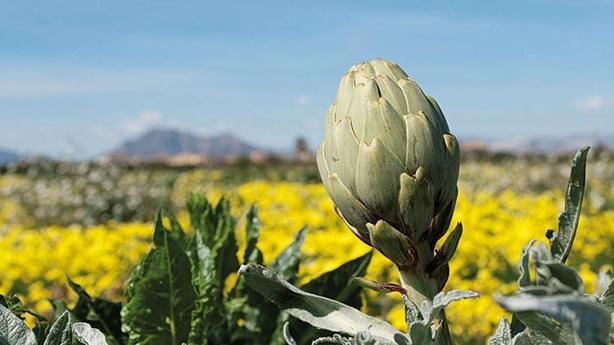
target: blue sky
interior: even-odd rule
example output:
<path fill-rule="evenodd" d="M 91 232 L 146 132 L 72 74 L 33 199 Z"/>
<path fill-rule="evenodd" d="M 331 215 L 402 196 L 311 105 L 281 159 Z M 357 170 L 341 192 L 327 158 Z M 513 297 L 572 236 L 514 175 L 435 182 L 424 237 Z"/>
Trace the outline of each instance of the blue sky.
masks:
<path fill-rule="evenodd" d="M 430 94 L 438 99 L 454 133 L 461 137 L 509 138 L 585 134 L 614 134 L 614 0 L 556 1 L 333 1 L 215 1 L 54 1 L 38 2 L 1 0 L 0 4 L 0 147 L 59 155 L 88 156 L 107 151 L 126 138 L 132 137 L 150 127 L 171 126 L 206 134 L 230 131 L 253 143 L 276 149 L 287 149 L 297 135 L 305 135 L 314 147 L 321 137 L 324 110 L 333 99 L 339 78 L 351 64 L 380 56 L 397 62 Z"/>

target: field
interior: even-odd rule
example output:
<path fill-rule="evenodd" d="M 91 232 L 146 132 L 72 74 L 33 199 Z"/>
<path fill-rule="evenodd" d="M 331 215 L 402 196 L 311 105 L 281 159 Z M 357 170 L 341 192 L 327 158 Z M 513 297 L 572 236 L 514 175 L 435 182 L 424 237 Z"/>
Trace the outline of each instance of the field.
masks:
<path fill-rule="evenodd" d="M 192 191 L 203 191 L 214 201 L 223 196 L 230 198 L 237 216 L 242 216 L 251 204 L 256 203 L 262 220 L 261 247 L 269 260 L 291 241 L 300 227 L 307 226 L 307 238 L 302 250 L 305 258 L 300 269 L 300 280 L 304 281 L 368 251 L 368 247 L 356 239 L 337 216 L 313 165 L 278 164 L 266 166 L 239 166 L 211 169 L 173 169 L 162 166 L 136 167 L 102 164 L 40 162 L 36 164 L 5 169 L 0 179 L 0 272 L 0 293 L 16 292 L 29 306 L 42 313 L 48 313 L 52 307 L 47 298 L 75 298 L 67 289 L 65 275 L 86 287 L 90 293 L 119 301 L 129 273 L 151 246 L 152 222 L 159 207 L 171 208 L 179 213 L 181 222 L 188 222 L 183 206 L 186 195 Z M 541 156 L 521 157 L 488 155 L 468 158 L 461 164 L 460 193 L 453 223 L 462 222 L 465 230 L 458 252 L 451 264 L 451 277 L 446 289 L 471 289 L 479 292 L 482 298 L 453 304 L 450 308 L 450 323 L 456 339 L 467 344 L 483 343 L 504 313 L 493 301 L 493 294 L 513 292 L 518 274 L 516 266 L 521 248 L 531 239 L 544 239 L 544 230 L 556 228 L 558 215 L 562 208 L 571 155 L 559 157 Z M 594 290 L 598 271 L 609 269 L 614 255 L 614 197 L 612 153 L 596 152 L 589 159 L 587 194 L 578 236 L 570 261 L 580 272 L 588 291 Z M 399 328 L 404 327 L 403 310 L 394 298 L 370 292 L 366 294 L 368 314 L 384 316 Z M 366 277 L 393 282 L 396 278 L 394 269 L 382 256 L 376 255 Z"/>

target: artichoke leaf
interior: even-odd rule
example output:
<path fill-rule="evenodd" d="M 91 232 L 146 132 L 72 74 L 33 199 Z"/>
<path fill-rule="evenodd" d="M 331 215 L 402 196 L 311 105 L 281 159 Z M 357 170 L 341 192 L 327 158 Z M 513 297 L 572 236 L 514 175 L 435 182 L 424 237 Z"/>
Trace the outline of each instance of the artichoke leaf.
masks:
<path fill-rule="evenodd" d="M 343 183 L 339 178 L 337 174 L 332 174 L 328 179 L 331 189 L 331 197 L 345 221 L 354 228 L 362 236 L 369 237 L 366 225 L 370 220 L 368 216 L 370 213 L 363 203 L 357 199 Z"/>
<path fill-rule="evenodd" d="M 395 63 L 392 63 L 388 61 L 380 59 L 377 59 L 370 62 L 370 64 L 374 69 L 376 74 L 383 75 L 387 76 L 393 80 L 397 81 L 403 79 L 407 79 L 408 75 Z"/>
<path fill-rule="evenodd" d="M 445 157 L 445 175 L 444 173 L 441 189 L 441 193 L 438 200 L 445 202 L 451 199 L 455 191 L 455 187 L 458 179 L 460 167 L 460 147 L 456 138 L 456 137 L 448 133 L 443 133 L 443 141 L 445 145 L 447 155 Z"/>
<path fill-rule="evenodd" d="M 250 264 L 242 266 L 239 271 L 240 275 L 244 276 L 248 284 L 255 290 L 266 298 L 291 315 L 318 328 L 328 330 L 332 332 L 355 336 L 366 329 L 369 329 L 374 338 L 381 341 L 394 343 L 398 339 L 406 339 L 406 336 L 399 332 L 389 323 L 362 313 L 356 309 L 331 299 L 306 292 L 286 282 L 270 271 L 259 265 Z"/>
<path fill-rule="evenodd" d="M 396 219 L 398 214 L 398 209 L 397 205 L 400 186 L 399 176 L 403 172 L 404 168 L 401 162 L 388 150 L 384 146 L 378 137 L 369 144 L 361 143 L 356 170 L 356 191 L 358 197 L 366 207 L 382 219 Z"/>
<path fill-rule="evenodd" d="M 365 142 L 370 142 L 378 136 L 386 148 L 396 156 L 401 162 L 405 162 L 406 152 L 406 137 L 405 124 L 402 118 L 394 109 L 387 100 L 383 98 L 379 98 L 379 100 L 369 100 L 367 105 L 373 115 L 368 118 L 365 135 Z"/>
<path fill-rule="evenodd" d="M 375 225 L 367 224 L 369 230 L 371 243 L 375 249 L 376 249 L 394 263 L 401 269 L 405 269 L 413 267 L 417 264 L 418 254 L 414 245 L 408 237 L 383 220 L 379 220 Z"/>
<path fill-rule="evenodd" d="M 439 126 L 438 121 L 431 115 L 436 112 L 430 102 L 424 93 L 415 81 L 408 79 L 399 81 L 399 85 L 404 97 L 406 103 L 406 107 L 407 111 L 402 114 L 407 114 L 411 113 L 416 114 L 420 112 L 424 112 L 428 116 L 434 118 L 431 120 L 436 120 L 439 129 L 441 130 L 443 126 Z"/>
<path fill-rule="evenodd" d="M 419 167 L 414 177 L 402 172 L 400 178 L 399 209 L 404 225 L 411 231 L 408 235 L 415 239 L 420 239 L 427 229 L 434 214 L 434 204 L 431 189 L 428 182 L 424 177 L 424 169 Z"/>
<path fill-rule="evenodd" d="M 442 110 L 438 103 L 435 99 L 434 97 L 427 95 L 427 98 L 436 112 L 438 116 L 438 121 L 442 126 L 442 128 L 441 128 L 443 132 L 449 132 L 449 127 Z"/>
<path fill-rule="evenodd" d="M 350 71 L 341 78 L 337 93 L 337 96 L 335 102 L 336 106 L 334 118 L 336 122 L 338 119 L 336 116 L 344 117 L 348 115 L 350 111 L 350 107 L 353 101 L 354 95 L 353 90 L 355 86 L 355 73 L 352 71 Z"/>
<path fill-rule="evenodd" d="M 440 136 L 431 125 L 423 113 L 414 113 L 404 116 L 407 140 L 406 145 L 406 156 L 405 161 L 407 166 L 411 172 L 415 172 L 418 167 L 421 166 L 426 169 L 428 179 L 437 183 L 433 186 L 437 191 L 441 187 L 440 182 L 445 169 L 446 155 L 443 140 L 434 140 L 434 138 L 440 138 Z"/>
<path fill-rule="evenodd" d="M 408 113 L 407 106 L 403 92 L 397 83 L 387 75 L 376 75 L 376 81 L 378 86 L 381 92 L 382 98 L 386 99 L 390 103 L 397 113 L 402 114 Z"/>
<path fill-rule="evenodd" d="M 336 125 L 334 132 L 334 136 L 338 154 L 339 156 L 337 161 L 332 163 L 335 167 L 334 170 L 338 175 L 341 180 L 351 191 L 355 191 L 355 177 L 356 161 L 358 157 L 359 143 L 353 128 L 352 125 L 352 120 L 350 117 L 346 117 Z"/>

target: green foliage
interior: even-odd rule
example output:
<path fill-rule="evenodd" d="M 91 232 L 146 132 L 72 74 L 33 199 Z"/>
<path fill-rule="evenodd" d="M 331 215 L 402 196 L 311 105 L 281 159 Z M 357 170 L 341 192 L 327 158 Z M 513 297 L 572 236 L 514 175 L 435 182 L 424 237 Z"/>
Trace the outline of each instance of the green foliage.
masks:
<path fill-rule="evenodd" d="M 79 297 L 73 309 L 69 309 L 65 306 L 60 311 L 69 310 L 74 320 L 90 325 L 95 329 L 99 329 L 104 330 L 107 335 L 107 341 L 112 344 L 122 345 L 127 342 L 127 335 L 122 330 L 120 313 L 122 307 L 120 303 L 113 302 L 100 298 L 94 298 L 89 295 L 85 289 L 78 284 L 67 277 L 68 284 Z M 60 302 L 56 302 L 56 306 Z"/>
<path fill-rule="evenodd" d="M 574 241 L 578 225 L 581 211 L 585 187 L 586 171 L 586 158 L 590 147 L 584 147 L 576 153 L 572 164 L 571 173 L 567 189 L 565 200 L 565 209 L 559 218 L 558 232 L 548 231 L 547 236 L 550 240 L 552 255 L 560 262 L 564 263 L 569 255 Z"/>
<path fill-rule="evenodd" d="M 259 265 L 251 264 L 240 267 L 240 274 L 244 276 L 250 286 L 279 307 L 293 316 L 316 327 L 338 333 L 354 336 L 368 328 L 375 338 L 391 343 L 395 343 L 395 338 L 405 339 L 406 337 L 389 324 L 383 321 L 364 314 L 354 308 L 337 301 L 321 296 L 309 293 L 298 288 L 281 279 L 279 275 Z"/>
<path fill-rule="evenodd" d="M 502 318 L 497 328 L 496 333 L 488 340 L 488 345 L 502 345 L 511 344 L 512 338 L 510 326 L 506 318 Z"/>
<path fill-rule="evenodd" d="M 64 312 L 54 323 L 51 327 L 43 345 L 70 345 L 72 342 L 71 317 L 69 312 Z"/>
<path fill-rule="evenodd" d="M 0 306 L 0 344 L 7 345 L 35 345 L 37 342 L 35 335 L 30 331 L 22 320 L 10 310 L 3 306 Z"/>
<path fill-rule="evenodd" d="M 459 290 L 453 290 L 448 292 L 441 292 L 434 296 L 433 301 L 424 301 L 418 306 L 408 298 L 404 298 L 406 320 L 408 327 L 408 332 L 413 344 L 438 344 L 444 342 L 449 335 L 446 335 L 447 329 L 444 312 L 444 308 L 451 303 L 462 299 L 475 298 L 479 296 L 476 292 Z"/>
<path fill-rule="evenodd" d="M 585 184 L 585 173 L 588 148 L 582 148 L 575 156 L 572 167 L 565 200 L 565 209 L 559 218 L 559 232 L 548 230 L 546 235 L 550 241 L 550 251 L 541 243 L 534 247 L 535 240 L 531 242 L 523 249 L 519 265 L 520 275 L 518 281 L 519 291 L 508 297 L 497 296 L 498 303 L 513 314 L 512 328 L 508 327 L 506 321 L 502 320 L 497 332 L 491 339 L 491 344 L 513 345 L 528 344 L 564 344 L 605 345 L 614 341 L 614 332 L 612 332 L 612 317 L 613 313 L 610 287 L 606 288 L 601 296 L 585 296 L 583 282 L 574 268 L 567 266 L 565 262 L 571 251 L 575 237 L 580 215 Z M 530 270 L 532 264 L 534 280 L 532 280 Z"/>
<path fill-rule="evenodd" d="M 148 344 L 167 344 L 178 345 L 187 341 L 190 328 L 191 313 L 193 309 L 196 296 L 191 280 L 190 263 L 187 254 L 173 237 L 171 232 L 166 230 L 163 226 L 161 217 L 158 217 L 155 228 L 154 237 L 154 247 L 137 267 L 130 277 L 126 291 L 126 303 L 121 310 L 122 328 L 129 336 L 129 343 Z"/>
<path fill-rule="evenodd" d="M 73 335 L 76 339 L 78 341 L 84 345 L 107 345 L 104 334 L 100 331 L 90 326 L 90 324 L 81 322 L 76 322 L 78 323 L 74 323 L 72 327 Z"/>
<path fill-rule="evenodd" d="M 82 286 L 68 278 L 68 285 L 79 297 L 74 307 L 70 308 L 62 301 L 51 301 L 56 312 L 56 320 L 50 328 L 47 319 L 26 309 L 15 296 L 0 296 L 3 314 L 0 320 L 0 344 L 51 344 L 55 345 L 77 343 L 86 345 L 161 344 L 179 345 L 224 344 L 284 344 L 283 324 L 287 322 L 306 337 L 316 337 L 324 335 L 305 324 L 291 318 L 248 286 L 244 278 L 237 279 L 234 286 L 227 286 L 229 276 L 239 268 L 239 255 L 243 264 L 255 265 L 262 264 L 263 256 L 257 245 L 260 229 L 256 207 L 251 207 L 246 216 L 245 247 L 244 253 L 238 253 L 238 243 L 236 237 L 236 221 L 232 215 L 229 200 L 222 199 L 214 206 L 201 195 L 192 194 L 187 203 L 191 228 L 185 232 L 171 211 L 160 211 L 156 220 L 152 248 L 132 273 L 125 291 L 125 301 L 123 305 L 90 296 Z M 368 253 L 316 278 L 304 285 L 306 290 L 324 294 L 360 308 L 362 288 L 351 281 L 357 275 L 364 275 L 372 257 Z M 271 270 L 285 280 L 295 282 L 301 259 L 300 248 L 307 232 L 302 228 L 294 239 L 271 263 Z M 36 332 L 29 330 L 23 322 L 24 314 L 31 314 L 37 321 Z"/>
<path fill-rule="evenodd" d="M 88 341 L 92 336 L 85 336 L 75 335 L 74 327 L 79 323 L 73 324 L 73 320 L 69 311 L 63 312 L 48 329 L 48 331 L 43 332 L 41 338 L 26 326 L 23 319 L 20 318 L 20 311 L 12 310 L 8 308 L 4 305 L 0 305 L 0 344 L 5 345 L 74 345 L 107 345 L 103 338 L 98 337 L 96 342 Z M 88 331 L 79 331 L 82 335 L 98 332 L 89 326 Z M 1 300 L 5 300 L 4 296 L 2 296 Z M 77 328 L 82 328 L 78 325 Z"/>

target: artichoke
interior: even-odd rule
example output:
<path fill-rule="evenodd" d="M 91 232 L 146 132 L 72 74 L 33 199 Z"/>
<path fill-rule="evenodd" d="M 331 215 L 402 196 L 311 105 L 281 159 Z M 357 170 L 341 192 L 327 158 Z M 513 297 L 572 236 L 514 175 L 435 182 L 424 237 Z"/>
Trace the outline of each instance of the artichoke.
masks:
<path fill-rule="evenodd" d="M 447 279 L 449 253 L 434 253 L 436 242 L 448 231 L 456 201 L 460 151 L 457 140 L 450 132 L 445 117 L 435 99 L 424 94 L 418 85 L 396 64 L 387 60 L 377 59 L 352 66 L 341 79 L 335 101 L 327 110 L 324 139 L 317 151 L 317 165 L 326 189 L 334 203 L 338 214 L 358 238 L 379 251 L 398 266 L 408 280 L 424 279 L 432 281 L 433 290 L 441 290 Z M 456 243 L 447 246 L 456 249 Z M 429 295 L 437 291 L 428 291 Z"/>

